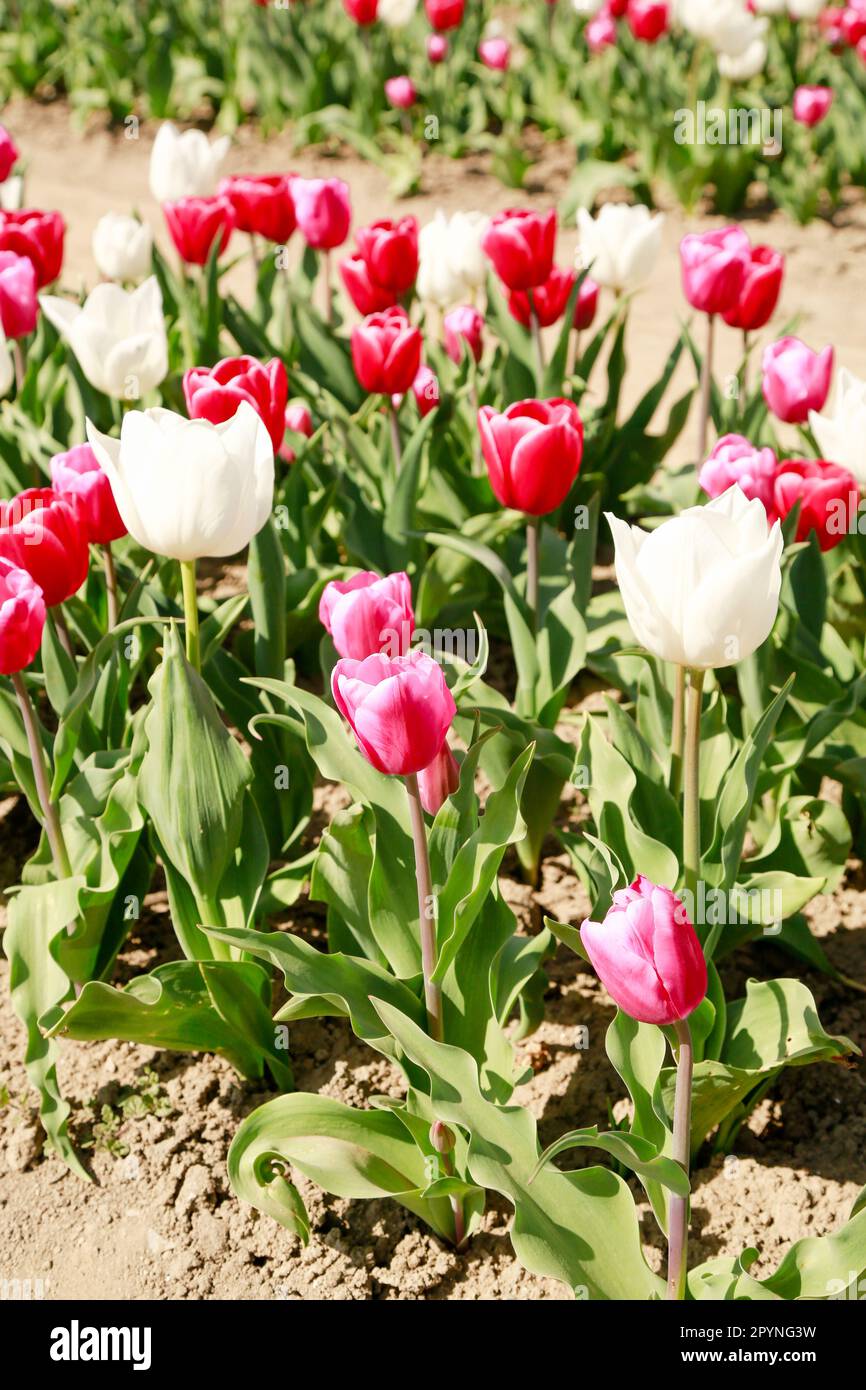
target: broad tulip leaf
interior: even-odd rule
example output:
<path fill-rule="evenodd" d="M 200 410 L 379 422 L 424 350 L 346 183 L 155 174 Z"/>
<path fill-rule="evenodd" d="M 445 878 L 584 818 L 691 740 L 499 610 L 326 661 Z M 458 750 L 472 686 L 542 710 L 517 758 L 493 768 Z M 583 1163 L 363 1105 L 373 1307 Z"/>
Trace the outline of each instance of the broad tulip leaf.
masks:
<path fill-rule="evenodd" d="M 690 1190 L 689 1179 L 683 1168 L 672 1159 L 663 1157 L 651 1142 L 635 1134 L 622 1131 L 599 1132 L 597 1125 L 572 1131 L 560 1137 L 543 1152 L 532 1175 L 533 1180 L 541 1168 L 549 1164 L 559 1155 L 572 1148 L 599 1148 L 636 1173 L 644 1183 L 654 1182 L 683 1197 L 688 1197 Z"/>
<path fill-rule="evenodd" d="M 820 1237 L 808 1237 L 798 1241 L 787 1250 L 775 1273 L 759 1281 L 748 1274 L 748 1270 L 757 1258 L 758 1250 L 750 1249 L 737 1258 L 723 1257 L 707 1261 L 691 1271 L 688 1277 L 689 1293 L 693 1299 L 732 1300 L 740 1299 L 806 1301 L 851 1297 L 850 1289 L 859 1290 L 859 1277 L 866 1268 L 866 1210 L 855 1211 L 840 1229 Z"/>

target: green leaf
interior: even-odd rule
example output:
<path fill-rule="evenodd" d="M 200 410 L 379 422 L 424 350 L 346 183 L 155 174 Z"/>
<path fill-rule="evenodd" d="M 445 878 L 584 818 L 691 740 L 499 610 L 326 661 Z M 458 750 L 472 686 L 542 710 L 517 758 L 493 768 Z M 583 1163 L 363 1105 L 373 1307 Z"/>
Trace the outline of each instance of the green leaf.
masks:
<path fill-rule="evenodd" d="M 658 1183 L 679 1196 L 688 1197 L 690 1188 L 688 1176 L 680 1164 L 661 1155 L 652 1143 L 637 1135 L 619 1131 L 599 1132 L 597 1125 L 572 1131 L 563 1135 L 547 1148 L 541 1156 L 532 1175 L 534 1179 L 538 1172 L 560 1154 L 572 1148 L 599 1148 L 640 1176 L 642 1181 Z"/>

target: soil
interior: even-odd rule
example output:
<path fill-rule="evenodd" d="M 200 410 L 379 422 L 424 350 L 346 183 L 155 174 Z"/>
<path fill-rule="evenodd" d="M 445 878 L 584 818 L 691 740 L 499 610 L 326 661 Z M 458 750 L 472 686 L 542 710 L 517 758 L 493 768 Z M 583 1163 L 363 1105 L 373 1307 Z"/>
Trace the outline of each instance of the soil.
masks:
<path fill-rule="evenodd" d="M 493 1200 L 469 1252 L 457 1257 L 395 1203 L 338 1201 L 299 1178 L 313 1226 L 307 1249 L 272 1221 L 239 1204 L 227 1186 L 226 1152 L 240 1120 L 266 1097 L 220 1058 L 167 1053 L 121 1043 L 61 1044 L 59 1078 L 73 1109 L 71 1132 L 87 1149 L 94 1182 L 86 1185 L 43 1151 L 21 1058 L 24 1032 L 10 1008 L 3 961 L 0 1001 L 0 1286 L 5 1296 L 87 1299 L 567 1299 L 568 1289 L 523 1271 L 508 1242 L 509 1208 Z M 862 1065 L 789 1069 L 750 1119 L 730 1157 L 713 1160 L 694 1173 L 692 1260 L 759 1248 L 758 1276 L 771 1272 L 791 1241 L 840 1227 L 866 1178 L 866 1093 Z M 88 240 L 99 215 L 134 206 L 158 228 L 162 217 L 146 190 L 151 130 L 131 142 L 102 132 L 75 134 L 64 110 L 13 105 L 2 116 L 30 162 L 28 202 L 62 208 L 69 224 L 66 282 L 95 281 Z M 604 1054 L 604 1032 L 614 1008 L 598 982 L 563 948 L 551 965 L 545 1022 L 521 1048 L 535 1075 L 517 1097 L 538 1116 L 543 1143 L 578 1125 L 608 1126 L 608 1104 L 618 1117 L 626 1106 L 622 1086 Z M 814 347 L 833 341 L 839 362 L 866 377 L 866 348 L 854 314 L 857 258 L 866 247 L 866 207 L 856 202 L 837 221 L 799 229 L 777 215 L 750 230 L 788 255 L 788 278 L 779 325 L 796 310 L 801 331 Z M 336 1021 L 306 1021 L 293 1027 L 291 1045 L 298 1087 L 362 1105 L 371 1094 L 399 1090 L 399 1074 Z M 676 336 L 680 312 L 676 244 L 684 230 L 708 224 L 672 211 L 667 214 L 665 254 L 655 278 L 636 302 L 628 333 L 632 399 Z M 866 1012 L 861 994 L 795 964 L 770 943 L 734 953 L 723 970 L 728 997 L 741 993 L 746 978 L 797 974 L 813 989 L 824 1026 L 866 1047 Z M 293 154 L 286 137 L 263 143 L 244 130 L 227 164 L 230 171 L 290 168 L 343 175 L 351 185 L 358 223 L 380 215 L 391 203 L 383 174 L 353 159 Z M 866 982 L 866 897 L 863 865 L 853 860 L 841 889 L 812 903 L 808 915 L 832 962 L 847 977 Z M 588 907 L 565 856 L 551 839 L 538 893 L 519 881 L 516 859 L 505 860 L 502 885 L 524 931 L 537 930 L 543 913 L 579 923 Z M 424 219 L 438 206 L 501 208 L 519 196 L 489 179 L 482 160 L 456 165 L 434 158 L 425 162 L 425 186 L 436 190 L 400 204 Z M 155 890 L 118 963 L 118 983 L 179 954 L 169 925 L 164 894 Z M 0 884 L 14 883 L 33 840 L 26 809 L 12 797 L 0 805 Z M 522 200 L 548 203 L 559 195 L 572 164 L 564 146 L 545 147 Z M 279 923 L 321 943 L 323 923 L 318 907 L 303 898 Z M 648 1256 L 657 1268 L 663 1257 L 646 1204 L 640 1208 Z M 124 1118 L 119 1104 L 132 1088 L 143 1097 L 141 1118 Z M 321 788 L 318 811 L 327 814 L 341 793 Z M 575 1046 L 582 1027 L 588 1028 L 589 1048 Z M 579 818 L 578 800 L 565 806 L 565 817 Z M 575 233 L 565 231 L 561 250 L 571 251 Z"/>

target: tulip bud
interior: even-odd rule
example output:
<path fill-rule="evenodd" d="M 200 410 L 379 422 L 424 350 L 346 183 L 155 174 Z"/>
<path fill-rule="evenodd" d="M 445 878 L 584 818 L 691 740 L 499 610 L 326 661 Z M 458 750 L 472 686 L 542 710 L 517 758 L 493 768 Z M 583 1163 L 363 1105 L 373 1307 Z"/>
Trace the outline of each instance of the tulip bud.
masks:
<path fill-rule="evenodd" d="M 779 297 L 784 271 L 784 256 L 766 246 L 758 246 L 751 249 L 737 301 L 723 314 L 726 324 L 746 332 L 753 332 L 765 326 L 774 311 Z"/>
<path fill-rule="evenodd" d="M 448 40 L 442 35 L 433 33 L 427 37 L 426 45 L 426 49 L 428 60 L 433 64 L 438 64 L 444 61 L 447 57 L 449 50 Z"/>
<path fill-rule="evenodd" d="M 290 180 L 290 188 L 294 203 L 298 227 L 308 245 L 316 250 L 330 250 L 344 243 L 347 238 L 351 221 L 351 209 L 349 189 L 346 183 L 338 178 L 324 179 L 307 179 L 292 176 Z"/>
<path fill-rule="evenodd" d="M 92 237 L 92 249 L 95 262 L 101 274 L 109 280 L 122 281 L 139 281 L 150 273 L 152 258 L 152 234 L 149 226 L 132 217 L 108 212 L 97 224 Z"/>
<path fill-rule="evenodd" d="M 833 103 L 834 91 L 829 87 L 813 85 L 801 85 L 794 91 L 792 106 L 794 119 L 811 129 L 825 119 Z"/>
<path fill-rule="evenodd" d="M 0 211 L 0 250 L 13 252 L 27 257 L 34 266 L 38 288 L 43 289 L 58 278 L 62 265 L 64 244 L 65 224 L 60 214 L 56 212 L 47 212 L 31 209 L 24 209 L 17 211 Z"/>
<path fill-rule="evenodd" d="M 667 888 L 656 886 L 640 875 L 629 887 L 613 893 L 613 904 L 601 923 L 585 920 L 580 929 L 581 940 L 602 983 L 619 1008 L 638 1021 L 665 1027 L 689 1016 L 701 1003 L 707 992 L 707 969 L 700 943 L 681 901 Z"/>
<path fill-rule="evenodd" d="M 579 471 L 583 450 L 583 424 L 577 408 L 569 399 L 519 401 L 500 414 L 487 405 L 477 413 L 482 450 L 494 494 L 502 505 L 535 516 L 545 515 L 554 510 L 564 501 Z"/>
<path fill-rule="evenodd" d="M 751 247 L 747 236 L 740 226 L 728 226 L 714 231 L 686 235 L 680 243 L 682 280 L 685 296 L 692 307 L 709 315 L 723 314 L 731 310 L 738 303 L 744 279 L 751 262 Z"/>
<path fill-rule="evenodd" d="M 362 660 L 373 653 L 384 652 L 393 657 L 407 653 L 414 628 L 414 619 L 410 580 L 404 571 L 382 577 L 372 572 L 362 571 L 347 580 L 332 581 L 326 585 L 320 600 L 318 613 L 320 621 L 329 633 L 340 657 Z"/>
<path fill-rule="evenodd" d="M 343 0 L 344 8 L 349 17 L 357 24 L 363 28 L 374 23 L 377 17 L 377 0 Z"/>
<path fill-rule="evenodd" d="M 0 556 L 0 674 L 11 675 L 23 669 L 31 663 L 39 650 L 46 616 L 46 607 L 41 589 L 28 572 Z"/>
<path fill-rule="evenodd" d="M 383 312 L 370 315 L 353 329 L 351 339 L 352 360 L 359 383 L 367 392 L 388 395 L 403 394 L 410 389 L 419 369 L 423 344 L 421 333 L 411 325 L 405 312 L 396 306 Z"/>
<path fill-rule="evenodd" d="M 602 52 L 605 48 L 616 44 L 617 34 L 616 22 L 611 13 L 607 12 L 602 12 L 589 20 L 585 29 L 585 38 L 591 53 L 596 54 Z"/>
<path fill-rule="evenodd" d="M 414 283 L 418 270 L 418 227 L 415 217 L 405 217 L 396 222 L 385 218 L 355 232 L 358 252 L 368 270 L 370 281 L 381 290 L 390 293 L 388 304 L 376 307 L 388 307 L 396 302 L 396 298 L 406 293 Z"/>
<path fill-rule="evenodd" d="M 425 9 L 429 22 L 434 29 L 440 32 L 446 32 L 459 27 L 463 20 L 465 7 L 465 0 L 425 0 Z"/>
<path fill-rule="evenodd" d="M 480 313 L 471 306 L 462 306 L 451 311 L 444 316 L 443 325 L 445 346 L 448 356 L 459 365 L 463 358 L 464 344 L 476 362 L 480 361 L 483 349 L 483 335 L 484 321 Z"/>
<path fill-rule="evenodd" d="M 456 1138 L 452 1130 L 440 1120 L 435 1120 L 430 1128 L 429 1137 L 431 1145 L 440 1156 L 446 1156 L 452 1152 L 456 1144 Z"/>
<path fill-rule="evenodd" d="M 553 265 L 557 222 L 555 210 L 543 215 L 527 209 L 512 209 L 498 214 L 492 219 L 483 237 L 482 246 L 503 283 L 509 290 L 528 290 L 544 283 L 550 275 Z"/>
<path fill-rule="evenodd" d="M 774 451 L 770 448 L 757 449 L 744 437 L 729 433 L 718 440 L 710 456 L 700 469 L 699 484 L 711 498 L 719 497 L 736 483 L 747 499 L 761 501 L 770 522 L 776 519 L 774 500 L 774 484 L 778 464 Z"/>
<path fill-rule="evenodd" d="M 28 572 L 41 590 L 46 607 L 54 607 L 76 593 L 87 577 L 89 560 L 88 539 L 75 500 L 63 498 L 49 488 L 24 490 L 9 502 L 0 503 L 0 556 Z"/>
<path fill-rule="evenodd" d="M 35 331 L 37 317 L 37 288 L 35 271 L 29 258 L 8 251 L 0 251 L 0 322 L 6 338 L 18 338 Z"/>
<path fill-rule="evenodd" d="M 626 16 L 627 22 L 634 37 L 639 41 L 653 44 L 668 31 L 670 18 L 667 0 L 629 0 Z"/>
<path fill-rule="evenodd" d="M 412 107 L 417 99 L 417 91 L 411 79 L 405 75 L 399 75 L 386 80 L 384 87 L 385 95 L 388 102 L 394 109 L 406 110 Z"/>
<path fill-rule="evenodd" d="M 196 367 L 184 372 L 183 390 L 190 419 L 205 419 L 214 424 L 220 424 L 232 418 L 243 400 L 250 404 L 265 424 L 275 450 L 279 449 L 284 437 L 288 383 L 285 367 L 279 359 L 272 359 L 266 366 L 250 355 L 223 359 L 212 368 Z"/>
<path fill-rule="evenodd" d="M 416 648 L 405 655 L 393 658 L 378 653 L 363 660 L 341 659 L 335 666 L 332 675 L 332 692 L 337 707 L 350 724 L 361 751 L 374 768 L 385 774 L 403 776 L 420 772 L 431 764 L 439 753 L 456 711 L 455 704 L 440 667 L 432 658 Z"/>
<path fill-rule="evenodd" d="M 179 256 L 187 264 L 206 265 L 215 242 L 218 246 L 217 255 L 223 255 L 228 245 L 234 224 L 234 216 L 231 203 L 223 195 L 206 198 L 188 198 L 172 203 L 166 203 L 163 208 L 170 233 Z"/>
<path fill-rule="evenodd" d="M 295 403 L 287 406 L 285 414 L 285 428 L 308 438 L 312 437 L 314 429 L 311 413 L 308 406 L 303 403 Z"/>
<path fill-rule="evenodd" d="M 771 411 L 785 423 L 802 424 L 808 419 L 810 411 L 820 412 L 827 400 L 834 361 L 834 349 L 829 345 L 816 354 L 796 337 L 786 337 L 766 347 L 762 359 L 762 387 L 764 398 Z"/>
<path fill-rule="evenodd" d="M 90 446 L 83 443 L 52 457 L 50 464 L 53 491 L 61 497 L 77 501 L 78 514 L 90 543 L 103 545 L 111 543 L 126 534 L 126 528 L 117 509 L 109 480 Z"/>

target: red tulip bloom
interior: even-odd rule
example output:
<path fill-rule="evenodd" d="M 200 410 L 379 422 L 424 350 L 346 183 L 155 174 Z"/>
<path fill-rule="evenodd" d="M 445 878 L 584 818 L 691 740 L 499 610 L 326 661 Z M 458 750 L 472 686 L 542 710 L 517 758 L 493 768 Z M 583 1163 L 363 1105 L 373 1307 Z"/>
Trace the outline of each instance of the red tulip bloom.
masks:
<path fill-rule="evenodd" d="M 751 247 L 746 233 L 737 225 L 730 225 L 711 231 L 686 235 L 682 239 L 680 245 L 682 280 L 685 296 L 692 307 L 711 316 L 730 312 L 738 302 L 745 276 L 750 266 Z"/>
<path fill-rule="evenodd" d="M 535 516 L 545 515 L 556 509 L 565 499 L 579 471 L 583 450 L 583 424 L 577 408 L 570 399 L 522 400 L 499 414 L 490 406 L 483 406 L 477 415 L 483 453 L 493 491 L 502 505 Z"/>
<path fill-rule="evenodd" d="M 87 578 L 89 555 L 87 533 L 82 523 L 76 501 L 61 497 L 50 488 L 24 490 L 9 502 L 0 502 L 0 556 L 27 571 L 42 590 L 46 606 L 53 607 L 75 594 Z"/>
<path fill-rule="evenodd" d="M 438 379 L 428 366 L 421 365 L 412 384 L 412 389 L 420 415 L 424 417 L 440 405 L 440 396 Z"/>
<path fill-rule="evenodd" d="M 547 327 L 557 322 L 564 313 L 576 279 L 576 272 L 555 267 L 544 284 L 536 286 L 531 293 L 532 305 L 527 291 L 513 291 L 509 297 L 509 309 L 514 318 L 527 328 L 531 328 L 531 317 L 533 310 L 541 327 Z"/>
<path fill-rule="evenodd" d="M 0 182 L 6 181 L 19 157 L 19 151 L 13 139 L 4 126 L 0 125 Z"/>
<path fill-rule="evenodd" d="M 0 558 L 0 674 L 9 675 L 19 672 L 31 663 L 40 648 L 46 613 L 42 591 L 28 572 L 4 558 Z"/>
<path fill-rule="evenodd" d="M 36 275 L 38 288 L 42 289 L 57 279 L 60 273 L 63 259 L 65 224 L 60 213 L 29 209 L 12 212 L 0 212 L 0 250 L 11 251 L 26 257 L 32 262 Z"/>
<path fill-rule="evenodd" d="M 192 197 L 164 204 L 163 208 L 173 242 L 182 260 L 187 264 L 206 265 L 215 242 L 218 246 L 217 254 L 221 255 L 227 249 L 234 223 L 234 215 L 231 203 L 224 195 L 207 198 Z"/>
<path fill-rule="evenodd" d="M 351 339 L 352 360 L 359 383 L 367 392 L 387 395 L 404 394 L 411 388 L 420 366 L 423 343 L 421 332 L 411 325 L 404 311 L 396 306 L 382 312 L 370 315 L 353 329 Z"/>
<path fill-rule="evenodd" d="M 626 12 L 627 22 L 632 33 L 637 40 L 648 43 L 655 43 L 669 28 L 669 7 L 665 0 L 629 0 Z"/>
<path fill-rule="evenodd" d="M 756 331 L 766 325 L 775 309 L 779 297 L 784 271 L 784 256 L 767 246 L 751 247 L 750 258 L 741 286 L 738 300 L 724 315 L 725 323 L 746 332 Z"/>
<path fill-rule="evenodd" d="M 856 530 L 860 497 L 858 485 L 853 475 L 839 465 L 821 460 L 781 460 L 775 477 L 773 497 L 776 515 L 781 519 L 786 518 L 797 502 L 801 503 L 796 536 L 797 541 L 804 541 L 812 532 L 816 533 L 821 550 L 826 552 L 839 544 L 850 530 Z"/>
<path fill-rule="evenodd" d="M 219 184 L 219 193 L 228 199 L 234 212 L 235 227 L 244 232 L 260 236 L 274 243 L 283 244 L 289 240 L 296 226 L 296 214 L 287 176 L 279 175 L 225 177 Z"/>
<path fill-rule="evenodd" d="M 343 0 L 344 8 L 349 17 L 357 24 L 366 27 L 376 22 L 378 0 Z"/>
<path fill-rule="evenodd" d="M 465 0 L 425 0 L 425 10 L 429 21 L 433 28 L 440 32 L 446 32 L 459 27 L 463 20 L 465 8 Z"/>
<path fill-rule="evenodd" d="M 418 242 L 418 225 L 415 217 L 407 216 L 396 222 L 389 219 L 380 220 L 358 230 L 355 238 L 359 254 L 367 266 L 370 278 L 375 285 L 397 297 L 405 293 L 414 283 L 417 275 L 419 259 Z"/>
<path fill-rule="evenodd" d="M 499 277 L 508 289 L 517 291 L 531 289 L 544 284 L 550 276 L 553 266 L 557 222 L 555 210 L 543 215 L 527 209 L 513 209 L 497 214 L 491 221 L 482 239 L 482 248 L 492 262 Z"/>
<path fill-rule="evenodd" d="M 339 263 L 339 272 L 345 288 L 355 307 L 364 316 L 381 311 L 394 305 L 396 297 L 392 291 L 381 287 L 373 281 L 367 263 L 361 255 L 357 254 L 346 258 Z"/>
<path fill-rule="evenodd" d="M 32 332 L 36 327 L 38 307 L 36 273 L 32 263 L 28 258 L 10 251 L 0 251 L 0 321 L 6 337 L 16 339 Z"/>
<path fill-rule="evenodd" d="M 221 359 L 213 368 L 198 367 L 187 370 L 183 378 L 183 389 L 190 419 L 205 419 L 214 424 L 220 424 L 232 418 L 244 400 L 251 405 L 266 426 L 275 451 L 279 449 L 284 436 L 288 384 L 286 371 L 282 361 L 273 358 L 266 366 L 252 356 Z"/>
<path fill-rule="evenodd" d="M 53 490 L 60 497 L 77 503 L 78 516 L 91 543 L 105 545 L 127 534 L 127 529 L 120 517 L 109 480 L 90 445 L 82 444 L 54 456 L 50 463 Z"/>

